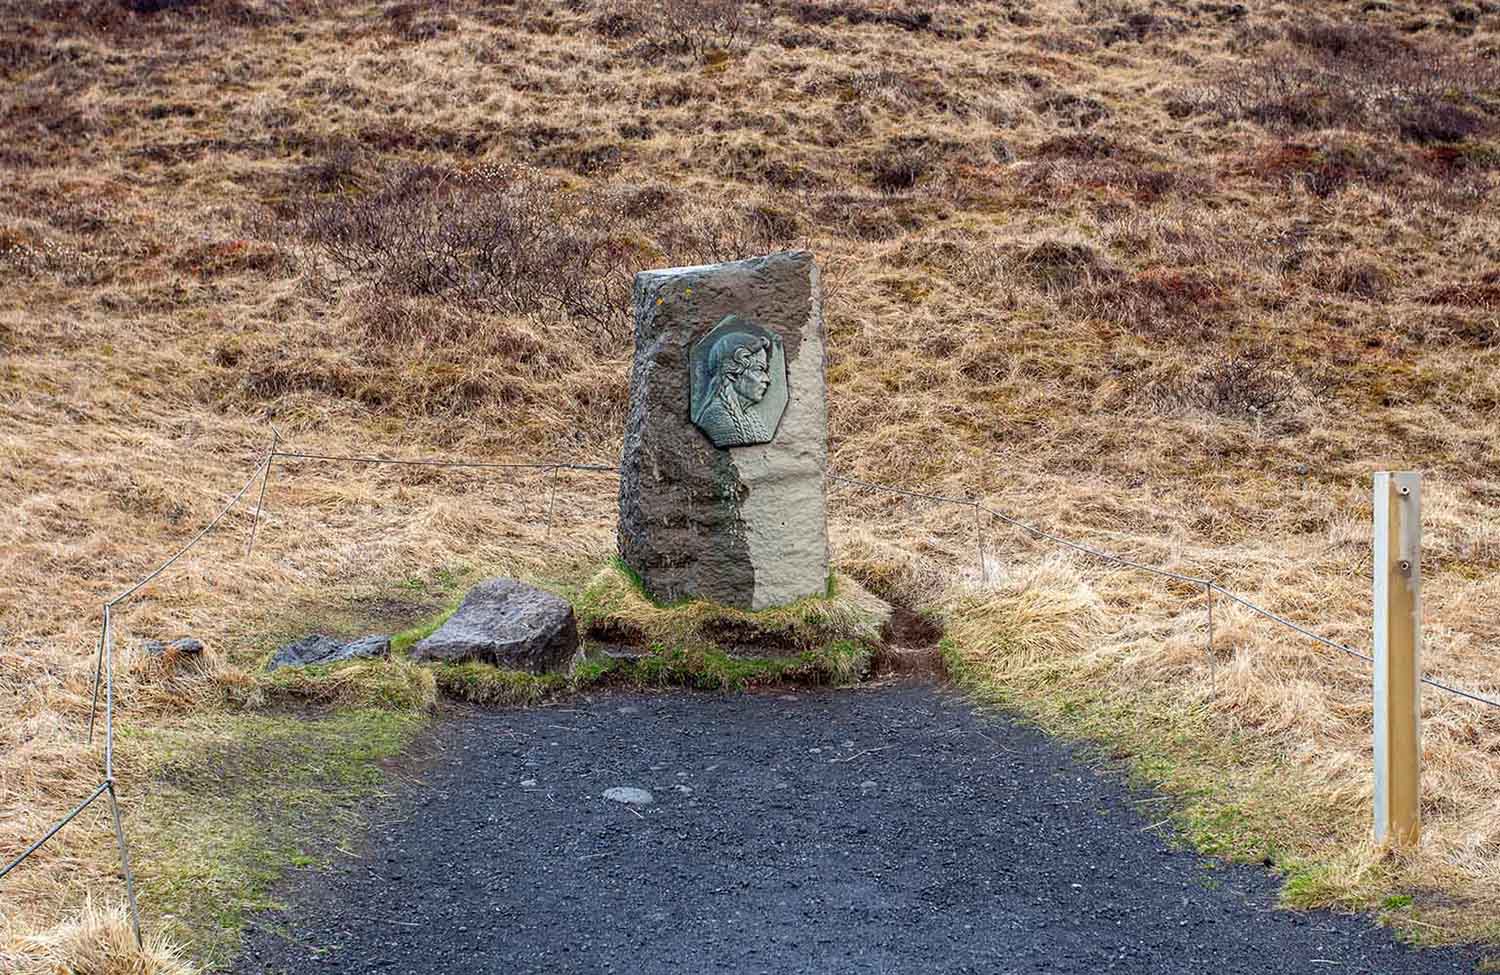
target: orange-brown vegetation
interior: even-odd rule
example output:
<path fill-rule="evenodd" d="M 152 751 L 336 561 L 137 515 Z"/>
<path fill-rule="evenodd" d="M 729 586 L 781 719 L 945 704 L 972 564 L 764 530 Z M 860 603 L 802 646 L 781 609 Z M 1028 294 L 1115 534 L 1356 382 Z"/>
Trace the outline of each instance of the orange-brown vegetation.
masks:
<path fill-rule="evenodd" d="M 993 506 L 1131 556 L 1204 575 L 1346 643 L 1369 644 L 1370 472 L 1418 467 L 1426 473 L 1428 671 L 1495 695 L 1500 603 L 1500 16 L 1493 4 L 1185 3 L 1174 0 L 771 0 L 761 3 L 249 0 L 0 0 L 0 673 L 0 859 L 13 855 L 98 782 L 97 751 L 83 744 L 100 604 L 157 564 L 244 483 L 277 427 L 290 448 L 318 452 L 613 461 L 627 396 L 630 274 L 639 269 L 808 245 L 826 272 L 833 463 L 847 475 L 985 499 Z M 953 617 L 959 656 L 1060 728 L 1100 707 L 1141 721 L 1070 726 L 1111 739 L 1124 756 L 1183 713 L 1234 754 L 1197 750 L 1187 735 L 1147 777 L 1232 804 L 1298 873 L 1302 902 L 1365 905 L 1381 893 L 1411 893 L 1426 937 L 1495 937 L 1500 917 L 1500 714 L 1428 690 L 1424 846 L 1396 859 L 1368 847 L 1370 674 L 1357 663 L 1221 604 L 1209 654 L 1203 594 L 1064 554 L 988 524 L 985 573 L 975 571 L 972 510 L 944 508 L 835 488 L 835 550 L 842 568 L 879 593 L 899 591 Z M 258 706 L 250 676 L 265 638 L 328 609 L 398 628 L 431 611 L 427 581 L 452 566 L 511 571 L 594 562 L 611 548 L 614 486 L 607 475 L 559 474 L 551 533 L 547 476 L 285 462 L 278 464 L 253 558 L 242 558 L 248 504 L 190 559 L 134 599 L 119 617 L 122 727 L 176 728 L 196 713 Z M 120 895 L 111 837 L 97 807 L 6 881 L 0 912 L 13 944 L 75 917 L 87 891 Z M 189 633 L 209 643 L 207 658 L 165 682 L 138 641 Z M 150 756 L 126 740 L 119 769 L 127 829 L 141 835 Z M 152 864 L 143 857 L 144 910 L 153 925 Z"/>

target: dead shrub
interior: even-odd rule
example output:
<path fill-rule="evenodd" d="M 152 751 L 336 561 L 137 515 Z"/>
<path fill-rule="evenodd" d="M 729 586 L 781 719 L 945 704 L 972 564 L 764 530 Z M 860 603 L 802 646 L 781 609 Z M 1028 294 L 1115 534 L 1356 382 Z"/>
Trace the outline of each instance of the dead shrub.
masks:
<path fill-rule="evenodd" d="M 397 38 L 410 43 L 421 43 L 457 31 L 459 22 L 451 16 L 436 16 L 448 5 L 427 0 L 419 3 L 414 0 L 404 0 L 387 6 L 383 12 L 386 27 Z"/>
<path fill-rule="evenodd" d="M 1201 271 L 1192 268 L 1159 267 L 1143 270 L 1121 288 L 1127 305 L 1144 306 L 1145 313 L 1179 317 L 1196 316 L 1221 309 L 1223 302 L 1223 290 L 1217 281 Z"/>
<path fill-rule="evenodd" d="M 1500 64 L 1450 45 L 1440 49 L 1366 25 L 1314 21 L 1288 27 L 1281 42 L 1247 66 L 1223 78 L 1206 98 L 1224 118 L 1250 119 L 1269 128 L 1285 131 L 1346 128 L 1423 144 L 1459 142 L 1495 128 L 1497 106 L 1490 94 L 1500 82 Z"/>
<path fill-rule="evenodd" d="M 1392 284 L 1390 272 L 1385 267 L 1368 260 L 1341 260 L 1318 276 L 1318 284 L 1339 293 L 1369 301 L 1382 301 L 1387 295 Z"/>
<path fill-rule="evenodd" d="M 806 25 L 827 26 L 841 19 L 852 26 L 871 24 L 896 27 L 909 32 L 929 31 L 940 36 L 955 38 L 960 35 L 954 29 L 940 25 L 935 19 L 933 10 L 920 8 L 931 3 L 908 3 L 895 8 L 882 5 L 848 0 L 794 0 L 789 6 L 790 14 L 797 22 Z"/>
<path fill-rule="evenodd" d="M 410 297 L 438 297 L 491 313 L 565 317 L 583 326 L 600 345 L 612 345 L 624 332 L 633 250 L 619 205 L 596 195 L 560 193 L 536 177 L 489 170 L 457 171 L 417 166 L 398 170 L 372 193 L 328 201 L 311 201 L 303 210 L 298 230 L 348 273 L 385 292 Z"/>
<path fill-rule="evenodd" d="M 191 243 L 178 250 L 169 263 L 173 269 L 205 280 L 222 276 L 250 272 L 265 274 L 284 274 L 291 271 L 292 263 L 284 253 L 265 243 L 241 238 L 221 241 Z"/>
<path fill-rule="evenodd" d="M 1064 161 L 1044 161 L 1025 168 L 1021 177 L 1023 184 L 1038 195 L 1057 199 L 1066 199 L 1081 190 L 1089 189 L 1130 196 L 1138 203 L 1150 205 L 1178 187 L 1184 179 L 1177 169 L 1165 163 L 1149 164 L 1105 160 L 1076 162 Z M 1190 179 L 1188 185 L 1200 185 L 1202 180 Z"/>
<path fill-rule="evenodd" d="M 1468 143 L 1464 144 L 1447 144 L 1431 146 L 1422 151 L 1420 158 L 1425 169 L 1446 179 L 1461 174 L 1474 175 L 1500 170 L 1500 147 L 1490 144 Z"/>
<path fill-rule="evenodd" d="M 1016 261 L 1016 268 L 1029 278 L 1044 293 L 1057 293 L 1089 284 L 1116 280 L 1120 274 L 1093 247 L 1084 242 L 1052 239 L 1039 242 L 1023 249 Z"/>
<path fill-rule="evenodd" d="M 1500 310 L 1500 271 L 1492 271 L 1477 279 L 1447 283 L 1429 291 L 1421 300 L 1427 305 L 1442 305 L 1471 309 Z"/>
<path fill-rule="evenodd" d="M 1133 155 L 1130 150 L 1116 141 L 1094 133 L 1067 133 L 1049 138 L 1037 146 L 1035 156 L 1042 160 L 1078 160 L 1095 161 L 1120 157 L 1124 158 Z"/>
<path fill-rule="evenodd" d="M 872 187 L 886 193 L 899 193 L 913 189 L 932 166 L 933 152 L 929 147 L 909 144 L 888 148 L 869 161 L 868 168 Z"/>
<path fill-rule="evenodd" d="M 1052 115 L 1060 124 L 1077 129 L 1086 129 L 1110 117 L 1112 113 L 1104 103 L 1095 98 L 1070 92 L 1057 92 L 1038 99 L 1033 107 L 1040 114 Z"/>
<path fill-rule="evenodd" d="M 920 229 L 929 219 L 922 201 L 908 197 L 904 198 L 884 194 L 834 192 L 822 194 L 813 204 L 811 211 L 818 222 L 832 231 L 850 239 L 869 241 L 886 241 Z"/>
<path fill-rule="evenodd" d="M 1219 279 L 1196 267 L 1158 266 L 1149 268 L 1132 275 L 1108 268 L 1079 277 L 1074 285 L 1057 291 L 1062 306 L 1075 314 L 1111 322 L 1162 341 L 1197 340 L 1209 331 L 1211 320 L 1227 311 L 1229 291 Z"/>
<path fill-rule="evenodd" d="M 607 37 L 645 36 L 650 49 L 689 55 L 697 59 L 709 59 L 716 53 L 733 53 L 754 45 L 764 38 L 770 22 L 770 11 L 760 0 L 608 0 L 602 15 L 594 21 L 595 30 Z"/>
<path fill-rule="evenodd" d="M 113 38 L 147 39 L 158 36 L 163 30 L 188 29 L 203 23 L 252 28 L 276 26 L 319 14 L 325 5 L 324 0 L 41 0 L 26 5 L 28 13 L 41 20 L 82 27 L 107 34 Z"/>
<path fill-rule="evenodd" d="M 1080 0 L 1079 6 L 1086 22 L 1097 25 L 1091 29 L 1100 44 L 1107 47 L 1119 43 L 1129 42 L 1140 43 L 1149 38 L 1180 33 L 1190 28 L 1189 22 L 1181 18 L 1164 16 L 1151 9 L 1145 9 L 1134 3 L 1117 0 Z M 1213 5 L 1199 5 L 1199 10 L 1211 9 Z"/>
<path fill-rule="evenodd" d="M 807 246 L 807 241 L 795 207 L 774 202 L 748 201 L 734 207 L 714 207 L 657 216 L 658 220 L 650 229 L 656 250 L 666 259 L 684 264 L 721 262 Z"/>
<path fill-rule="evenodd" d="M 1462 142 L 1486 129 L 1485 119 L 1476 112 L 1429 93 L 1417 93 L 1394 111 L 1394 121 L 1402 138 L 1421 145 Z"/>
<path fill-rule="evenodd" d="M 1159 409 L 1170 412 L 1180 409 L 1198 409 L 1224 418 L 1249 421 L 1275 419 L 1290 407 L 1295 388 L 1293 376 L 1275 367 L 1265 349 L 1243 352 L 1223 353 L 1198 368 L 1151 385 L 1147 394 Z"/>
<path fill-rule="evenodd" d="M 1325 199 L 1352 183 L 1379 185 L 1389 182 L 1398 174 L 1394 160 L 1380 154 L 1379 150 L 1356 143 L 1336 140 L 1327 140 L 1316 144 L 1288 142 L 1267 147 L 1249 162 L 1247 171 L 1262 178 L 1299 185 L 1315 196 Z"/>

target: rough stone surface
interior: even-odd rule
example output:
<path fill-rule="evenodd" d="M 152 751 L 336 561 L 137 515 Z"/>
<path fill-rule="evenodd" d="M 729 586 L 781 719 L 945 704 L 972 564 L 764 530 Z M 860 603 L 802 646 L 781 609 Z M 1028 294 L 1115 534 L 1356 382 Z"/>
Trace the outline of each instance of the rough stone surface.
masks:
<path fill-rule="evenodd" d="M 351 659 L 384 657 L 390 654 L 390 636 L 378 635 L 365 636 L 352 641 L 341 641 L 325 635 L 313 634 L 279 648 L 267 666 L 267 670 L 274 670 L 284 666 L 303 666 L 315 664 L 329 664 Z"/>
<path fill-rule="evenodd" d="M 189 637 L 183 637 L 167 643 L 157 640 L 145 640 L 142 645 L 143 650 L 150 656 L 163 656 L 170 650 L 181 656 L 199 656 L 204 650 L 204 644 L 195 638 Z"/>
<path fill-rule="evenodd" d="M 539 673 L 566 668 L 579 646 L 576 620 L 571 605 L 560 597 L 512 579 L 500 578 L 483 582 L 469 591 L 455 613 L 436 631 L 413 647 L 411 655 L 415 660 L 478 661 L 502 667 Z"/>
<path fill-rule="evenodd" d="M 655 597 L 666 601 L 697 597 L 740 608 L 759 609 L 827 591 L 828 561 L 824 483 L 827 448 L 823 326 L 818 270 L 810 253 L 789 252 L 732 263 L 641 272 L 635 279 L 636 346 L 622 455 L 619 533 L 619 552 Z M 777 422 L 770 423 L 776 399 L 770 386 L 755 409 L 766 411 L 768 442 L 719 448 L 691 415 L 695 365 L 700 389 L 712 370 L 705 339 L 731 318 L 772 335 L 785 364 L 786 402 Z M 715 418 L 704 422 L 709 429 L 723 429 Z"/>

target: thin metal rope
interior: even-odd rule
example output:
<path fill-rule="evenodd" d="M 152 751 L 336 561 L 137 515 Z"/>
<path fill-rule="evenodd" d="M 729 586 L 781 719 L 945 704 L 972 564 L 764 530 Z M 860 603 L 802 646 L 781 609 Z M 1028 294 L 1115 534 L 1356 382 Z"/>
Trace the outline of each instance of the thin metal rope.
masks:
<path fill-rule="evenodd" d="M 39 839 L 3 868 L 0 872 L 0 879 L 2 879 L 48 841 L 68 823 L 82 812 L 109 788 L 109 781 L 102 783 L 84 800 L 54 825 Z"/>
<path fill-rule="evenodd" d="M 1210 584 L 1212 588 L 1232 600 L 1261 615 L 1296 631 L 1320 643 L 1369 663 L 1375 662 L 1372 657 L 1348 646 L 1326 638 L 1302 626 L 1284 618 L 1262 607 L 1215 584 Z"/>
<path fill-rule="evenodd" d="M 190 550 L 231 511 L 260 475 L 262 468 L 271 462 L 274 452 L 268 452 L 265 459 L 257 465 L 251 476 L 220 512 L 193 537 L 165 562 L 129 589 L 114 597 L 107 605 L 114 606 L 133 595 L 150 582 L 160 575 Z"/>
<path fill-rule="evenodd" d="M 406 466 L 476 469 L 517 470 L 538 470 L 561 469 L 588 471 L 615 471 L 619 468 L 610 465 L 555 462 L 519 462 L 513 463 L 457 461 L 422 459 L 399 459 L 343 455 L 328 455 L 281 451 L 277 450 L 272 456 L 279 458 Z"/>
<path fill-rule="evenodd" d="M 902 489 L 830 473 L 825 475 L 828 479 L 897 495 L 973 507 L 1017 528 L 1060 545 L 1106 561 L 1133 568 L 1155 575 L 1200 586 L 1210 594 L 1216 591 L 1262 616 L 1326 646 L 1370 664 L 1374 663 L 1373 657 L 1346 645 L 1325 637 L 1224 588 L 1214 581 L 1167 570 L 1135 561 L 1061 537 L 1009 516 L 973 500 Z M 1500 702 L 1458 688 L 1430 677 L 1422 677 L 1422 683 L 1488 706 L 1500 708 Z"/>
<path fill-rule="evenodd" d="M 830 473 L 825 475 L 827 479 L 860 486 L 888 493 L 948 503 L 970 506 L 975 506 L 977 502 L 973 499 L 962 499 L 896 488 Z"/>
<path fill-rule="evenodd" d="M 1461 697 L 1496 708 L 1500 708 L 1500 702 L 1474 693 L 1463 690 L 1429 677 L 1425 676 L 1421 678 L 1422 683 L 1435 687 Z"/>
<path fill-rule="evenodd" d="M 1131 560 L 1108 552 L 1066 539 L 1010 517 L 985 506 L 984 510 L 1002 521 L 1050 541 L 1104 560 L 1116 563 L 1167 578 L 1188 583 L 1198 587 L 1209 586 L 1209 580 L 1174 572 Z"/>

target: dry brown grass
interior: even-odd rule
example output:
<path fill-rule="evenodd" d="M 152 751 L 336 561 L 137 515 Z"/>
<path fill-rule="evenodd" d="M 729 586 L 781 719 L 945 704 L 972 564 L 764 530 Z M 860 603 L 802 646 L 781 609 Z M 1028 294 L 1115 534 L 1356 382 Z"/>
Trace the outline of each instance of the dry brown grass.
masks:
<path fill-rule="evenodd" d="M 127 912 L 123 905 L 102 906 L 87 898 L 76 916 L 45 931 L 13 937 L 7 944 L 0 945 L 0 961 L 6 972 L 20 975 L 194 975 L 199 969 L 185 958 L 182 948 L 152 936 L 143 947 L 137 945 Z"/>
<path fill-rule="evenodd" d="M 0 503 L 0 857 L 16 851 L 97 782 L 97 754 L 82 745 L 98 605 L 162 559 L 245 480 L 277 424 L 292 446 L 326 451 L 612 460 L 624 411 L 629 340 L 557 300 L 485 304 L 483 287 L 409 288 L 337 257 L 300 215 L 357 211 L 401 172 L 521 172 L 546 187 L 548 207 L 609 199 L 603 284 L 638 268 L 804 242 L 826 266 L 834 463 L 851 475 L 986 497 L 993 505 L 1151 561 L 1189 568 L 1356 646 L 1368 642 L 1369 472 L 1414 466 L 1428 471 L 1427 661 L 1430 671 L 1494 694 L 1500 559 L 1500 372 L 1494 90 L 1500 19 L 1401 2 L 1357 15 L 1348 5 L 1267 3 L 1240 17 L 1227 5 L 786 2 L 727 52 L 657 42 L 606 22 L 617 4 L 213 2 L 168 4 L 54 0 L 7 5 L 0 41 Z M 608 476 L 562 473 L 550 538 L 545 477 L 287 463 L 278 467 L 254 559 L 241 560 L 247 509 L 121 615 L 121 722 L 142 727 L 244 700 L 263 638 L 319 612 L 385 614 L 393 630 L 422 618 L 436 570 L 541 571 L 596 561 L 610 551 L 614 501 Z M 1368 889 L 1369 675 L 1351 663 L 1221 604 L 1213 667 L 1204 652 L 1201 596 L 1053 553 L 993 527 L 988 550 L 997 634 L 1040 612 L 1066 629 L 1077 592 L 1098 616 L 1085 635 L 1021 645 L 1026 668 L 1053 657 L 1072 686 L 1150 704 L 1164 693 L 1241 732 L 1247 762 L 1220 775 L 1251 803 L 1296 812 L 1256 769 L 1293 770 L 1320 822 L 1296 854 L 1330 866 L 1308 899 L 1354 899 Z M 1427 836 L 1419 853 L 1377 873 L 1388 888 L 1459 906 L 1419 918 L 1441 936 L 1476 936 L 1500 922 L 1498 718 L 1432 692 L 1426 696 Z M 972 558 L 971 515 L 838 490 L 836 549 L 858 579 L 943 601 Z M 18 932 L 66 920 L 90 890 L 119 893 L 108 832 L 92 811 L 8 880 L 1 912 Z M 1264 113 L 1271 66 L 1364 101 L 1328 103 L 1329 115 Z M 137 660 L 139 640 L 187 633 L 209 643 L 209 660 L 164 682 Z M 1385 87 L 1323 26 L 1354 17 L 1361 50 L 1399 45 L 1402 68 Z M 129 830 L 151 782 L 127 758 L 120 772 Z M 1452 103 L 1420 85 L 1436 58 L 1460 71 Z M 1305 107 L 1306 83 L 1277 104 Z M 481 268 L 466 251 L 444 269 Z"/>

